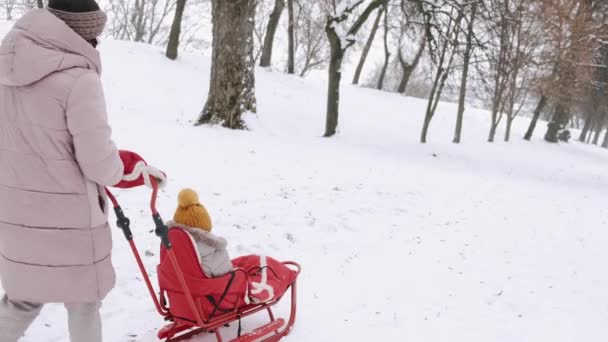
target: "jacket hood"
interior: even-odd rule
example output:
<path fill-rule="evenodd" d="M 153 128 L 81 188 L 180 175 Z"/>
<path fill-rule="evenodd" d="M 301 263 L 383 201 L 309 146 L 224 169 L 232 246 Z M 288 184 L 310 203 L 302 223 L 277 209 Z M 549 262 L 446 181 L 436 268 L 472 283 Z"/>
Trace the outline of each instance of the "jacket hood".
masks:
<path fill-rule="evenodd" d="M 56 72 L 62 71 L 73 68 L 87 68 L 101 75 L 101 62 L 99 52 L 62 21 L 45 9 L 34 9 L 25 14 L 14 26 L 4 39 L 0 47 L 0 84 L 7 86 L 25 86 L 35 83 Z"/>
<path fill-rule="evenodd" d="M 173 221 L 169 221 L 166 225 L 170 228 L 178 228 L 185 229 L 193 237 L 196 242 L 200 242 L 214 249 L 219 250 L 225 249 L 227 246 L 227 241 L 223 238 L 198 228 L 195 228 L 180 224 Z"/>

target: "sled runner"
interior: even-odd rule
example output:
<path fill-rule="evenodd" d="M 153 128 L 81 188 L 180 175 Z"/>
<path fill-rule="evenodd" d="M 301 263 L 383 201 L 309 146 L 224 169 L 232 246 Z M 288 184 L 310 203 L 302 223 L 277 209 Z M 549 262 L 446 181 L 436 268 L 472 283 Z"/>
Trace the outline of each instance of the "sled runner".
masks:
<path fill-rule="evenodd" d="M 287 276 L 282 279 L 289 279 L 289 283 L 282 287 L 276 295 L 269 296 L 270 300 L 265 302 L 251 301 L 248 296 L 253 279 L 259 279 L 262 272 L 275 272 L 267 265 L 251 269 L 237 268 L 225 276 L 217 278 L 209 278 L 203 272 L 194 241 L 186 231 L 178 228 L 168 229 L 156 208 L 158 185 L 152 178 L 153 191 L 150 206 L 156 229 L 156 234 L 161 240 L 160 262 L 157 268 L 160 291 L 156 293 L 134 241 L 129 219 L 125 215 L 113 194 L 106 189 L 107 194 L 113 205 L 117 220 L 117 226 L 121 228 L 129 244 L 158 313 L 170 323 L 158 332 L 159 339 L 169 342 L 181 341 L 202 333 L 214 334 L 218 342 L 223 342 L 220 329 L 230 324 L 238 324 L 238 337 L 230 342 L 277 342 L 290 333 L 296 318 L 296 281 L 301 268 L 296 262 L 284 262 L 277 265 L 286 270 L 291 270 L 292 276 Z M 263 311 L 267 312 L 270 321 L 248 333 L 241 334 L 241 319 Z M 289 319 L 276 318 L 271 307 L 280 302 L 286 292 L 290 292 L 291 300 L 291 310 Z M 236 266 L 250 262 L 251 258 L 238 258 L 233 261 Z M 267 273 L 262 278 L 266 281 Z"/>

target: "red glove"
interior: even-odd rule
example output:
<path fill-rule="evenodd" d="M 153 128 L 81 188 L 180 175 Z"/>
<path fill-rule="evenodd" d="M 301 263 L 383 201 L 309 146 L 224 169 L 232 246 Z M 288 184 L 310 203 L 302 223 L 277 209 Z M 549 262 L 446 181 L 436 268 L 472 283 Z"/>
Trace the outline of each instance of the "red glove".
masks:
<path fill-rule="evenodd" d="M 136 153 L 129 151 L 120 150 L 119 153 L 121 159 L 124 165 L 124 175 L 121 181 L 113 187 L 126 189 L 140 186 L 145 184 L 149 187 L 152 187 L 150 177 L 154 177 L 158 183 L 158 187 L 161 188 L 165 186 L 167 181 L 165 173 L 153 167 L 148 165 L 144 159 Z"/>

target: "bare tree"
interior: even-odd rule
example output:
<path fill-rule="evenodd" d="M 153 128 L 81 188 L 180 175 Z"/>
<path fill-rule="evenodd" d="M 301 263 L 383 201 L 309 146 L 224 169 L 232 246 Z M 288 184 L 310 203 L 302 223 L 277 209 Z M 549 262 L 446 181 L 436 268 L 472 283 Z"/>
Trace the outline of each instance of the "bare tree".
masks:
<path fill-rule="evenodd" d="M 15 9 L 16 4 L 16 0 L 3 0 L 3 2 L 2 2 L 5 12 L 7 22 L 8 21 L 12 21 L 13 19 L 13 12 Z"/>
<path fill-rule="evenodd" d="M 295 49 L 295 68 L 299 76 L 304 77 L 311 71 L 326 66 L 329 60 L 329 48 L 324 29 L 325 20 L 321 14 L 323 12 L 318 1 L 302 1 L 296 4 L 298 9 L 295 14 L 295 20 L 294 31 L 295 37 L 294 41 Z"/>
<path fill-rule="evenodd" d="M 340 94 L 341 70 L 345 52 L 355 43 L 355 36 L 367 20 L 373 11 L 379 7 L 386 4 L 389 0 L 372 0 L 363 10 L 360 15 L 354 15 L 355 10 L 364 4 L 365 0 L 349 1 L 351 0 L 331 0 L 331 11 L 327 18 L 325 28 L 326 34 L 330 43 L 330 61 L 329 70 L 328 93 L 326 127 L 324 137 L 330 137 L 335 135 L 338 124 Z M 354 22 L 346 27 L 341 27 L 352 17 L 354 17 Z"/>
<path fill-rule="evenodd" d="M 181 31 L 182 23 L 183 16 L 186 5 L 186 0 L 177 0 L 176 10 L 174 18 L 169 37 L 169 41 L 167 47 L 166 55 L 169 59 L 173 60 L 177 59 L 178 55 L 178 51 L 180 40 Z"/>
<path fill-rule="evenodd" d="M 288 0 L 288 74 L 295 74 L 295 30 L 294 11 L 293 0 Z"/>
<path fill-rule="evenodd" d="M 524 139 L 530 141 L 533 135 L 536 126 L 541 114 L 543 110 L 547 104 L 548 100 L 547 96 L 543 94 L 541 94 L 537 105 L 536 108 L 533 113 L 533 117 L 532 118 L 528 129 L 524 137 Z"/>
<path fill-rule="evenodd" d="M 431 121 L 434 116 L 444 88 L 446 84 L 448 77 L 452 70 L 453 62 L 458 50 L 458 41 L 461 30 L 461 22 L 465 13 L 459 4 L 446 2 L 440 7 L 423 8 L 427 3 L 421 3 L 421 11 L 425 17 L 425 27 L 427 38 L 430 42 L 431 56 L 435 64 L 436 71 L 428 101 L 425 115 L 420 138 L 421 143 L 426 143 L 429 128 Z M 439 52 L 438 56 L 434 53 L 437 48 Z M 441 25 L 446 19 L 448 24 Z M 436 35 L 432 30 L 437 29 Z"/>
<path fill-rule="evenodd" d="M 383 6 L 379 9 L 367 40 L 365 45 L 362 51 L 355 73 L 353 80 L 353 84 L 359 84 L 361 74 L 372 45 L 380 23 L 382 16 L 387 7 Z"/>
<path fill-rule="evenodd" d="M 271 66 L 272 54 L 276 31 L 279 24 L 280 18 L 284 9 L 285 5 L 285 0 L 275 0 L 274 8 L 269 18 L 265 36 L 264 41 L 260 63 L 260 67 L 267 67 Z"/>
<path fill-rule="evenodd" d="M 468 26 L 467 31 L 466 46 L 463 59 L 463 69 L 461 79 L 459 99 L 458 105 L 457 118 L 453 143 L 460 143 L 465 107 L 465 102 L 469 72 L 469 68 L 473 47 L 474 25 L 476 18 L 479 3 L 476 1 L 472 4 L 470 16 L 468 18 Z"/>
<path fill-rule="evenodd" d="M 256 112 L 254 65 L 253 52 L 253 37 L 256 0 L 236 0 L 232 1 L 218 0 L 212 0 L 213 42 L 212 64 L 209 93 L 205 106 L 197 121 L 197 125 L 208 123 L 220 123 L 226 127 L 234 129 L 247 128 L 241 116 L 245 111 Z"/>
<path fill-rule="evenodd" d="M 137 42 L 157 43 L 166 41 L 166 38 L 169 33 L 169 27 L 166 20 L 176 7 L 177 0 L 109 0 L 109 5 L 108 12 L 111 18 L 109 25 L 109 31 L 115 39 L 125 40 L 129 40 Z M 159 36 L 160 32 L 164 34 Z"/>
<path fill-rule="evenodd" d="M 403 94 L 405 94 L 409 81 L 414 71 L 418 65 L 426 47 L 427 42 L 427 38 L 423 35 L 421 39 L 415 55 L 411 62 L 407 61 L 404 55 L 404 49 L 402 45 L 403 39 L 399 40 L 398 56 L 399 64 L 402 70 L 401 80 L 398 87 L 397 92 Z"/>
<path fill-rule="evenodd" d="M 389 24 L 389 14 L 388 10 L 387 5 L 384 5 L 384 9 L 385 13 L 384 18 L 384 33 L 383 37 L 384 53 L 384 63 L 380 73 L 376 88 L 379 90 L 383 89 L 386 72 L 388 68 L 391 55 L 389 49 L 389 43 L 388 38 L 390 29 Z"/>

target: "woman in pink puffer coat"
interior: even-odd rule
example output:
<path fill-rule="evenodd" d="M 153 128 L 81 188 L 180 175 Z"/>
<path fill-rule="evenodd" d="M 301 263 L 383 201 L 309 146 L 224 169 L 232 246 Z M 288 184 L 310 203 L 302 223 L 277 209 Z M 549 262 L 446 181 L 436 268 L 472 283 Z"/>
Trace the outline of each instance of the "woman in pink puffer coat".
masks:
<path fill-rule="evenodd" d="M 26 14 L 5 37 L 0 48 L 0 276 L 5 294 L 0 303 L 0 342 L 16 342 L 39 313 L 44 303 L 66 303 L 71 341 L 102 342 L 99 305 L 115 284 L 115 275 L 111 260 L 112 238 L 107 216 L 108 208 L 103 188 L 129 179 L 128 186 L 143 184 L 144 177 L 163 175 L 146 166 L 145 162 L 134 153 L 119 152 L 111 139 L 111 130 L 108 124 L 104 96 L 100 79 L 101 65 L 96 38 L 102 33 L 106 17 L 94 0 L 49 0 L 49 9 L 37 9 Z"/>

